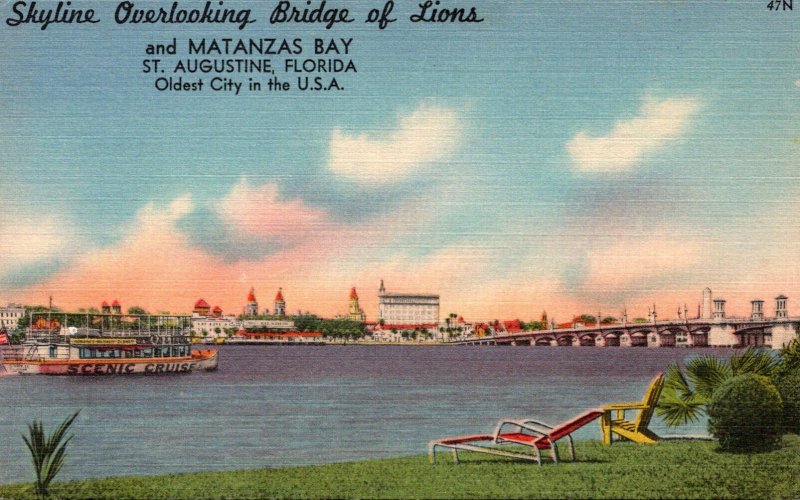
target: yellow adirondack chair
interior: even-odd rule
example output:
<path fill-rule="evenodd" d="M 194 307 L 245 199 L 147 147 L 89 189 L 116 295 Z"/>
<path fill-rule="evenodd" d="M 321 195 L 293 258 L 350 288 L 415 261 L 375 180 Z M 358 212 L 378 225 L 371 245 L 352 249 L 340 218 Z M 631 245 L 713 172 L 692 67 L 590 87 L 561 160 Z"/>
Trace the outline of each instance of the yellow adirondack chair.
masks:
<path fill-rule="evenodd" d="M 600 421 L 604 444 L 608 445 L 612 444 L 612 435 L 614 434 L 637 443 L 652 444 L 658 440 L 658 436 L 647 428 L 654 412 L 664 384 L 664 373 L 659 373 L 650 383 L 641 402 L 608 404 L 603 406 L 604 414 Z M 636 416 L 631 420 L 626 418 L 625 411 L 637 411 Z"/>

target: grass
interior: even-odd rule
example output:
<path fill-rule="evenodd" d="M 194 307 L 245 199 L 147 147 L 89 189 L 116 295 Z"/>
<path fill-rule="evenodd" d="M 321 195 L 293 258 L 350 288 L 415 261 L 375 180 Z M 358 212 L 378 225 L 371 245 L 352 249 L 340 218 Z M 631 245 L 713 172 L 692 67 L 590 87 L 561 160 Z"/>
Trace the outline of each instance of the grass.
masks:
<path fill-rule="evenodd" d="M 209 472 L 148 477 L 125 477 L 55 483 L 51 487 L 51 494 L 60 499 L 103 498 L 113 499 L 296 498 L 725 498 L 746 499 L 800 498 L 800 436 L 784 436 L 781 448 L 772 452 L 753 454 L 730 454 L 717 451 L 718 443 L 705 441 L 663 441 L 653 447 L 619 442 L 607 448 L 596 442 L 577 442 L 577 462 L 555 465 L 547 462 L 542 466 L 483 455 L 463 453 L 461 464 L 452 464 L 449 453 L 444 452 L 436 465 L 430 465 L 424 456 L 325 465 L 226 472 Z M 0 486 L 0 498 L 35 498 L 33 484 Z"/>

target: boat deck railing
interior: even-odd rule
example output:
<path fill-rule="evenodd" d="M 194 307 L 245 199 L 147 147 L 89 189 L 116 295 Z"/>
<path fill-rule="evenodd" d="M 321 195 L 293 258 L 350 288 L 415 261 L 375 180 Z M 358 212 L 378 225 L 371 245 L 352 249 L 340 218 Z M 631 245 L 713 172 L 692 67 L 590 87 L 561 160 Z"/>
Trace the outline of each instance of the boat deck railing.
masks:
<path fill-rule="evenodd" d="M 189 341 L 190 332 L 182 329 L 138 330 L 124 330 L 104 331 L 97 329 L 89 329 L 82 328 L 71 331 L 60 331 L 34 330 L 26 333 L 25 340 L 39 343 L 56 344 L 70 343 L 70 339 L 134 339 L 139 343 L 165 344 L 172 343 L 185 343 Z"/>

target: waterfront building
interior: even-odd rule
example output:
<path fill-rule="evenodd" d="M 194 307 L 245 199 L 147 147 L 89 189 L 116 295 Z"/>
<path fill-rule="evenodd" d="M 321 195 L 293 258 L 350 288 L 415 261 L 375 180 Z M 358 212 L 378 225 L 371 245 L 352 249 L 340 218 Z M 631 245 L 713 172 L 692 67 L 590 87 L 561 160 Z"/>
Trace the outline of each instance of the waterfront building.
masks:
<path fill-rule="evenodd" d="M 282 288 L 279 288 L 275 298 L 274 305 L 274 315 L 280 317 L 286 317 L 286 303 L 282 294 Z"/>
<path fill-rule="evenodd" d="M 197 316 L 204 317 L 208 316 L 210 311 L 211 307 L 202 297 L 194 304 L 193 314 Z"/>
<path fill-rule="evenodd" d="M 25 309 L 23 306 L 11 303 L 4 307 L 0 308 L 0 330 L 4 330 L 8 332 L 11 332 L 17 328 L 19 321 L 25 314 Z"/>
<path fill-rule="evenodd" d="M 251 287 L 247 297 L 247 301 L 243 311 L 244 316 L 256 316 L 259 314 L 258 309 L 258 303 L 255 296 L 254 292 L 254 288 Z"/>
<path fill-rule="evenodd" d="M 103 301 L 101 305 L 101 312 L 104 314 L 122 314 L 121 307 L 121 303 L 116 298 L 110 306 L 107 301 Z"/>
<path fill-rule="evenodd" d="M 355 321 L 363 322 L 367 319 L 364 312 L 359 306 L 359 300 L 355 286 L 351 290 L 349 300 L 349 306 L 348 319 Z"/>
<path fill-rule="evenodd" d="M 285 344 L 325 344 L 324 338 L 322 333 L 318 332 L 281 331 L 277 332 L 268 331 L 264 332 L 249 332 L 243 329 L 239 329 L 234 335 L 234 343 L 252 343 Z"/>
<path fill-rule="evenodd" d="M 389 328 L 393 325 L 411 326 L 417 328 L 429 328 L 431 324 L 436 328 L 439 323 L 440 295 L 420 294 L 407 294 L 387 293 L 382 279 L 379 290 L 379 303 L 378 318 L 384 323 L 384 329 Z"/>
<path fill-rule="evenodd" d="M 243 329 L 255 329 L 267 331 L 286 331 L 294 329 L 295 325 L 294 321 L 288 320 L 260 319 L 247 319 L 240 322 Z"/>
<path fill-rule="evenodd" d="M 234 316 L 205 316 L 193 315 L 191 319 L 191 327 L 192 333 L 196 336 L 201 336 L 209 338 L 214 338 L 224 336 L 225 331 L 239 327 Z"/>

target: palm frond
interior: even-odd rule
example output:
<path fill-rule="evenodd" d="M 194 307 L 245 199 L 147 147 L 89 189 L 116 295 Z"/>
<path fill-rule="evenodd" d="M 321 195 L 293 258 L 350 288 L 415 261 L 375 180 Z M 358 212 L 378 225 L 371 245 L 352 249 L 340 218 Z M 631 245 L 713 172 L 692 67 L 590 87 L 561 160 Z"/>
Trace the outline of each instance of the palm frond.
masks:
<path fill-rule="evenodd" d="M 778 361 L 768 352 L 763 350 L 750 347 L 741 354 L 735 354 L 730 359 L 730 364 L 732 372 L 734 376 L 746 373 L 752 373 L 769 377 L 773 375 L 778 367 Z"/>
<path fill-rule="evenodd" d="M 79 414 L 80 410 L 65 420 L 48 438 L 45 434 L 43 422 L 35 420 L 28 426 L 29 436 L 22 435 L 22 439 L 30 451 L 36 476 L 35 490 L 38 495 L 47 497 L 49 485 L 61 469 L 66 455 L 66 447 L 74 436 L 64 437 L 67 431 Z"/>
<path fill-rule="evenodd" d="M 669 427 L 675 427 L 689 423 L 698 421 L 705 412 L 705 407 L 708 400 L 697 394 L 692 394 L 686 397 L 682 397 L 673 387 L 665 387 L 661 395 L 656 411 L 657 413 Z"/>
<path fill-rule="evenodd" d="M 714 390 L 718 387 L 726 380 L 732 377 L 732 371 L 729 363 L 713 356 L 707 355 L 694 357 L 686 361 L 686 375 L 689 381 L 694 387 L 696 393 L 709 401 Z"/>
<path fill-rule="evenodd" d="M 681 367 L 676 363 L 671 363 L 666 370 L 664 387 L 674 389 L 679 394 L 683 396 L 690 396 L 694 393 Z"/>

